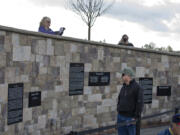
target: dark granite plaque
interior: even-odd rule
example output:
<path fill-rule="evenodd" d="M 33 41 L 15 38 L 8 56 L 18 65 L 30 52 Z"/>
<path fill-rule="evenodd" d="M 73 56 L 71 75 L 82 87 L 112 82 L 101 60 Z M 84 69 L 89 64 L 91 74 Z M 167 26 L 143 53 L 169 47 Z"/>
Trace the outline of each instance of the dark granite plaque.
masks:
<path fill-rule="evenodd" d="M 152 102 L 152 96 L 153 82 L 153 78 L 139 78 L 139 83 L 142 88 L 144 91 L 144 103 L 147 104 L 151 104 Z"/>
<path fill-rule="evenodd" d="M 106 86 L 110 84 L 110 72 L 89 72 L 89 86 Z"/>
<path fill-rule="evenodd" d="M 40 106 L 41 104 L 41 92 L 40 91 L 38 92 L 30 92 L 29 95 L 29 107 L 31 107 Z"/>
<path fill-rule="evenodd" d="M 9 84 L 8 87 L 8 122 L 7 120 L 8 125 L 20 122 L 22 122 L 23 118 L 23 83 L 19 83 L 15 84 Z"/>
<path fill-rule="evenodd" d="M 157 96 L 171 96 L 171 86 L 157 86 Z"/>
<path fill-rule="evenodd" d="M 82 63 L 70 63 L 70 67 L 69 80 L 69 94 L 70 96 L 75 95 L 81 95 L 83 94 L 84 82 L 84 64 Z"/>

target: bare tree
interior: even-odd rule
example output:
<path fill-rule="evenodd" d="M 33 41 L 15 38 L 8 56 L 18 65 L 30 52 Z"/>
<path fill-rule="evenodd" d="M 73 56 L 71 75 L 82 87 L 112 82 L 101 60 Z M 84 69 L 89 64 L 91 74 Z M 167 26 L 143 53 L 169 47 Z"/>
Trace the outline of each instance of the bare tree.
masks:
<path fill-rule="evenodd" d="M 81 16 L 82 20 L 85 22 L 88 27 L 88 40 L 92 39 L 91 38 L 91 28 L 94 24 L 97 18 L 98 17 L 100 16 L 108 10 L 113 4 L 115 0 L 114 0 L 110 3 L 108 4 L 103 1 L 105 0 L 69 0 L 69 5 L 71 10 L 72 8 L 72 12 L 73 10 L 77 15 Z"/>

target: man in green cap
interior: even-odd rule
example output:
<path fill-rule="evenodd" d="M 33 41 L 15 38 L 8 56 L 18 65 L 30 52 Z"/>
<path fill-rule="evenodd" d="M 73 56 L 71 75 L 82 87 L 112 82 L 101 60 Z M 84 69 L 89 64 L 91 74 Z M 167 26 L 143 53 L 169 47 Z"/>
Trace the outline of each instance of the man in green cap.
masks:
<path fill-rule="evenodd" d="M 143 91 L 137 82 L 133 79 L 134 75 L 134 73 L 132 69 L 130 68 L 126 68 L 121 72 L 122 74 L 123 85 L 120 92 L 120 93 L 118 97 L 118 102 L 117 106 L 118 116 L 117 120 L 118 124 L 121 123 L 127 122 L 132 120 L 137 119 L 141 116 L 141 114 L 143 107 Z M 136 126 L 133 124 L 128 124 L 124 126 L 118 126 L 118 135 L 136 135 Z"/>

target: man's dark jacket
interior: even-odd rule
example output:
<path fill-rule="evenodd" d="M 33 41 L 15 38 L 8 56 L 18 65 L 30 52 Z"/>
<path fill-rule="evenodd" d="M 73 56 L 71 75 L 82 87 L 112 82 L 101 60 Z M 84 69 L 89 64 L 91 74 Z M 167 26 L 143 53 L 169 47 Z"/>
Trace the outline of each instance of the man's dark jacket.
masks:
<path fill-rule="evenodd" d="M 140 117 L 141 111 L 142 113 L 143 105 L 143 91 L 142 89 L 137 82 L 134 79 L 130 81 L 129 85 L 123 84 L 123 88 L 122 86 L 120 93 L 118 97 L 118 101 L 117 108 L 118 113 L 124 116 L 129 117 L 136 118 Z"/>

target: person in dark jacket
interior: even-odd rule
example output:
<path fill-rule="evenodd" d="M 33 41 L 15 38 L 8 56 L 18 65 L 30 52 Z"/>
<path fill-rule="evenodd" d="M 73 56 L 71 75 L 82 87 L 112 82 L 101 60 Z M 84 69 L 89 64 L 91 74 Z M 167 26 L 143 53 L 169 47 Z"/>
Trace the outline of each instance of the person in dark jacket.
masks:
<path fill-rule="evenodd" d="M 175 114 L 177 115 L 174 115 L 172 119 L 172 123 L 170 128 L 166 129 L 165 130 L 160 132 L 158 135 L 180 135 L 180 114 Z"/>
<path fill-rule="evenodd" d="M 129 68 L 125 68 L 122 72 L 122 76 L 123 82 L 124 82 L 119 95 L 118 97 L 117 110 L 118 114 L 117 123 L 119 124 L 133 120 L 138 119 L 141 115 L 141 114 L 143 107 L 143 91 L 139 85 L 133 78 L 134 74 L 133 70 Z M 124 126 L 118 126 L 118 135 L 135 135 L 136 133 L 136 128 L 135 124 L 128 124 Z"/>
<path fill-rule="evenodd" d="M 50 29 L 51 19 L 48 17 L 43 17 L 40 23 L 39 30 L 37 31 L 41 32 L 54 35 L 62 35 L 65 29 L 64 27 L 61 27 L 59 31 L 54 31 Z"/>
<path fill-rule="evenodd" d="M 118 44 L 119 45 L 123 45 L 133 47 L 134 45 L 127 40 L 129 40 L 129 36 L 128 38 L 127 34 L 124 34 Z"/>

